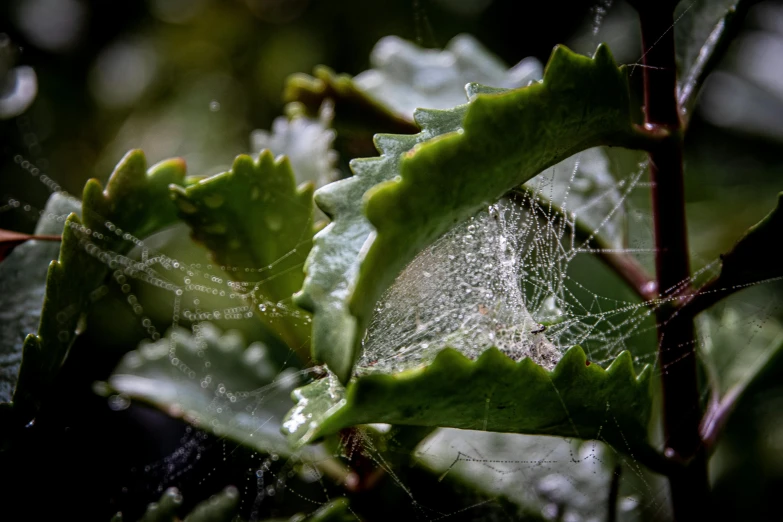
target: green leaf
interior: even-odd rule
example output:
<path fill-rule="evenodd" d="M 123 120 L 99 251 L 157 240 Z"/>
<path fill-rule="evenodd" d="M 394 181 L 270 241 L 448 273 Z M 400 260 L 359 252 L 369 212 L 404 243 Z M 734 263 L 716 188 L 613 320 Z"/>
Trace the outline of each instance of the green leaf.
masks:
<path fill-rule="evenodd" d="M 280 431 L 282 419 L 293 405 L 289 394 L 301 382 L 296 371 L 292 369 L 281 371 L 272 363 L 268 347 L 257 341 L 248 346 L 236 330 L 223 333 L 210 323 L 201 322 L 194 335 L 181 328 L 171 329 L 166 337 L 154 342 L 146 342 L 124 356 L 108 380 L 109 389 L 101 393 L 108 394 L 113 391 L 123 396 L 150 404 L 176 417 L 181 417 L 196 426 L 220 437 L 226 437 L 264 453 L 272 453 L 288 457 L 294 453 Z M 295 453 L 297 457 L 312 462 L 317 461 L 322 470 L 340 478 L 346 473 L 319 446 Z"/>
<path fill-rule="evenodd" d="M 372 134 L 379 132 L 410 134 L 417 131 L 413 118 L 415 110 L 420 107 L 446 109 L 464 102 L 464 86 L 468 83 L 478 83 L 508 88 L 522 87 L 541 78 L 542 70 L 540 62 L 531 56 L 510 69 L 470 35 L 458 35 L 449 42 L 443 50 L 425 49 L 395 36 L 384 37 L 375 46 L 370 57 L 372 68 L 352 78 L 346 75 L 335 75 L 331 70 L 322 67 L 315 70 L 314 78 L 303 75 L 291 76 L 286 88 L 285 100 L 302 103 L 307 112 L 314 115 L 325 100 L 330 99 L 337 105 L 335 127 L 338 132 L 339 147 L 349 157 L 376 155 L 371 143 Z"/>
<path fill-rule="evenodd" d="M 285 156 L 276 161 L 270 151 L 263 151 L 255 162 L 250 156 L 242 155 L 237 157 L 231 170 L 202 180 L 186 188 L 174 187 L 172 193 L 181 217 L 191 228 L 193 238 L 207 246 L 215 260 L 233 280 L 240 283 L 238 290 L 245 295 L 261 319 L 306 361 L 309 357 L 310 317 L 290 304 L 291 296 L 300 289 L 304 278 L 302 266 L 311 247 L 313 232 L 312 184 L 297 188 L 289 162 Z"/>
<path fill-rule="evenodd" d="M 783 277 L 783 269 L 776 256 L 769 254 L 770 245 L 776 245 L 783 229 L 783 193 L 779 193 L 777 206 L 759 222 L 748 229 L 729 252 L 721 255 L 722 264 L 720 274 L 700 287 L 697 292 L 683 307 L 688 313 L 695 315 L 712 306 L 723 298 L 737 291 L 754 285 L 764 281 L 775 280 Z"/>
<path fill-rule="evenodd" d="M 137 149 L 126 154 L 112 174 L 104 191 L 97 179 L 88 181 L 83 192 L 82 219 L 72 213 L 66 220 L 58 259 L 49 265 L 43 306 L 37 334 L 28 335 L 24 342 L 23 357 L 16 389 L 13 396 L 14 407 L 23 419 L 30 420 L 38 409 L 51 381 L 63 363 L 79 329 L 82 319 L 92 302 L 99 297 L 97 291 L 116 262 L 116 257 L 130 250 L 136 238 L 148 235 L 172 223 L 176 218 L 176 210 L 169 200 L 168 189 L 169 184 L 181 184 L 184 177 L 184 161 L 177 159 L 164 161 L 147 170 L 144 154 Z"/>
<path fill-rule="evenodd" d="M 469 83 L 477 83 L 502 88 L 518 88 L 541 79 L 542 69 L 541 63 L 533 57 L 525 58 L 510 70 L 494 55 L 470 35 L 462 34 L 451 39 L 443 50 L 426 49 L 395 36 L 383 37 L 373 48 L 370 58 L 372 68 L 357 75 L 353 81 L 358 89 L 379 102 L 389 107 L 399 116 L 413 122 L 415 110 L 419 108 L 448 109 L 464 102 L 464 86 Z"/>
<path fill-rule="evenodd" d="M 461 483 L 492 498 L 503 497 L 521 509 L 516 518 L 526 520 L 542 513 L 548 506 L 557 505 L 560 520 L 607 520 L 608 499 L 615 458 L 610 448 L 594 441 L 568 440 L 551 437 L 450 429 L 439 429 L 415 450 L 416 463 L 434 473 L 440 480 Z"/>
<path fill-rule="evenodd" d="M 288 518 L 284 518 L 266 519 L 266 522 L 355 522 L 360 520 L 355 514 L 350 511 L 348 499 L 344 497 L 341 497 L 324 504 L 316 510 L 309 514 L 298 513 Z"/>
<path fill-rule="evenodd" d="M 776 256 L 770 255 L 769 249 L 771 245 L 777 244 L 783 232 L 783 191 L 778 196 L 778 202 L 776 207 L 758 223 L 750 228 L 736 244 L 731 251 L 721 256 L 722 262 L 722 268 L 718 280 L 718 284 L 723 287 L 746 285 L 773 278 L 783 277 L 783 265 Z"/>
<path fill-rule="evenodd" d="M 701 60 L 707 58 L 712 51 L 715 43 L 711 37 L 712 33 L 719 27 L 728 13 L 734 10 L 739 0 L 695 0 L 690 2 L 680 2 L 675 11 L 675 19 L 674 32 L 677 56 L 677 63 L 679 71 L 678 77 L 686 83 L 689 76 Z"/>
<path fill-rule="evenodd" d="M 347 382 L 359 353 L 360 341 L 377 300 L 401 270 L 415 255 L 455 224 L 460 222 L 542 171 L 584 149 L 603 144 L 639 145 L 631 120 L 626 72 L 616 66 L 607 47 L 600 46 L 592 59 L 572 53 L 564 47 L 556 48 L 547 66 L 543 81 L 518 90 L 505 92 L 469 85 L 470 103 L 446 111 L 420 110 L 415 116 L 423 131 L 415 136 L 378 135 L 375 140 L 382 157 L 352 161 L 353 178 L 328 185 L 316 192 L 316 202 L 334 221 L 318 235 L 306 265 L 307 277 L 298 301 L 304 307 L 315 312 L 313 331 L 313 357 L 326 363 L 342 382 Z"/>
<path fill-rule="evenodd" d="M 310 515 L 304 516 L 295 516 L 291 518 L 291 522 L 352 522 L 358 520 L 357 516 L 350 511 L 348 499 L 343 497 L 334 500 L 323 505 Z"/>
<path fill-rule="evenodd" d="M 292 103 L 286 108 L 290 115 L 276 118 L 273 123 L 271 132 L 256 129 L 251 135 L 251 149 L 255 151 L 269 150 L 274 154 L 287 156 L 298 183 L 311 182 L 318 188 L 339 178 L 339 172 L 335 167 L 337 153 L 331 148 L 336 134 L 330 127 L 334 116 L 332 102 L 325 102 L 318 111 L 317 117 L 309 118 L 303 110 Z"/>
<path fill-rule="evenodd" d="M 772 297 L 767 289 L 756 287 L 747 291 L 741 296 L 732 297 L 697 317 L 700 337 L 700 347 L 712 370 L 711 383 L 716 386 L 721 395 L 725 395 L 733 389 L 744 388 L 762 371 L 783 347 L 783 326 L 774 315 L 774 311 L 765 307 Z"/>
<path fill-rule="evenodd" d="M 235 487 L 229 486 L 217 495 L 213 495 L 210 499 L 200 503 L 185 517 L 184 522 L 231 522 L 236 515 L 239 509 L 239 492 Z"/>
<path fill-rule="evenodd" d="M 196 505 L 190 513 L 184 518 L 184 522 L 230 522 L 235 520 L 239 509 L 239 491 L 233 486 L 229 486 L 219 493 Z M 157 502 L 150 503 L 139 522 L 177 522 L 182 520 L 178 515 L 184 500 L 181 494 L 177 488 L 171 487 L 165 491 Z M 356 516 L 349 511 L 347 498 L 339 498 L 325 504 L 309 515 L 298 514 L 286 520 L 290 522 L 347 522 L 357 520 Z M 112 522 L 123 522 L 124 518 L 122 513 L 118 513 L 112 518 Z"/>
<path fill-rule="evenodd" d="M 294 397 L 298 402 L 283 423 L 283 429 L 293 445 L 300 446 L 349 426 L 374 423 L 448 427 L 489 431 L 551 435 L 603 440 L 623 451 L 644 446 L 651 408 L 650 369 L 646 367 L 637 378 L 629 352 L 623 352 L 606 370 L 588 361 L 579 346 L 570 349 L 550 373 L 527 358 L 516 363 L 494 348 L 486 351 L 474 362 L 452 349 L 443 349 L 429 366 L 401 372 L 394 375 L 372 374 L 356 378 L 345 389 L 333 375 L 294 391 Z"/>
<path fill-rule="evenodd" d="M 266 453 L 278 452 L 288 456 L 289 448 L 279 431 L 280 421 L 292 404 L 287 396 L 299 381 L 289 371 L 276 380 L 277 369 L 272 363 L 266 346 L 258 341 L 247 346 L 239 333 L 234 331 L 223 333 L 209 323 L 203 322 L 198 325 L 195 335 L 180 327 L 169 331 L 166 337 L 154 342 L 143 342 L 138 349 L 126 354 L 108 380 L 111 389 L 128 397 L 148 403 L 220 436 L 226 436 Z M 261 407 L 246 410 L 246 406 L 261 399 L 251 392 L 261 389 L 265 391 Z"/>
<path fill-rule="evenodd" d="M 680 2 L 675 11 L 674 17 L 677 21 L 673 27 L 677 54 L 677 63 L 679 70 L 679 77 L 684 78 L 698 60 L 704 46 L 709 41 L 710 35 L 726 14 L 737 4 L 739 0 L 696 0 L 689 2 Z"/>
<path fill-rule="evenodd" d="M 699 346 L 712 388 L 712 399 L 701 425 L 702 437 L 708 447 L 712 449 L 738 405 L 743 403 L 743 399 L 749 396 L 779 371 L 783 354 L 783 326 L 779 319 L 775 305 L 780 287 L 779 283 L 772 286 L 766 285 L 753 287 L 743 292 L 742 296 L 735 295 L 696 317 L 699 336 Z"/>
<path fill-rule="evenodd" d="M 16 384 L 25 336 L 36 329 L 39 323 L 46 284 L 46 274 L 50 262 L 58 258 L 60 243 L 56 242 L 32 240 L 20 245 L 4 260 L 0 263 L 0 402 L 9 402 Z M 79 201 L 59 193 L 55 193 L 50 196 L 35 230 L 35 235 L 56 235 L 62 233 L 65 217 L 72 212 L 80 212 Z"/>
<path fill-rule="evenodd" d="M 313 75 L 297 74 L 291 76 L 286 83 L 284 98 L 286 102 L 300 104 L 310 117 L 316 117 L 325 101 L 330 100 L 334 102 L 335 119 L 333 125 L 337 133 L 335 147 L 343 157 L 349 158 L 375 155 L 376 152 L 372 144 L 372 137 L 377 132 L 385 132 L 411 134 L 418 130 L 413 122 L 396 114 L 387 106 L 369 97 L 354 84 L 350 76 L 336 73 L 328 67 L 320 66 L 314 70 Z"/>
<path fill-rule="evenodd" d="M 176 514 L 182 504 L 183 500 L 182 496 L 177 488 L 171 488 L 167 489 L 161 496 L 157 502 L 153 502 L 148 505 L 146 510 L 139 522 L 174 522 L 178 519 Z M 117 512 L 111 522 L 123 522 L 124 518 L 121 512 Z"/>
<path fill-rule="evenodd" d="M 184 522 L 229 522 L 234 520 L 239 508 L 239 492 L 235 487 L 229 486 L 209 499 L 198 504 L 194 508 L 185 518 Z M 177 522 L 181 520 L 178 515 L 184 499 L 178 489 L 173 487 L 167 489 L 157 502 L 150 503 L 139 522 Z M 124 518 L 120 512 L 113 517 L 112 522 L 122 522 Z"/>
<path fill-rule="evenodd" d="M 675 15 L 676 22 L 674 27 L 679 73 L 678 100 L 682 110 L 688 117 L 695 104 L 698 93 L 706 78 L 715 68 L 725 54 L 731 42 L 738 34 L 743 20 L 748 9 L 757 0 L 696 0 L 689 3 L 681 2 Z"/>

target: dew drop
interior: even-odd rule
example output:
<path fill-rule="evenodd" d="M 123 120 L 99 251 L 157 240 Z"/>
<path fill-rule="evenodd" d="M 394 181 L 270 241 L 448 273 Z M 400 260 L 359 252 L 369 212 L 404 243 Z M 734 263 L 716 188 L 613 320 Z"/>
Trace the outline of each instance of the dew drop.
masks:
<path fill-rule="evenodd" d="M 279 215 L 275 214 L 268 214 L 265 219 L 265 221 L 269 229 L 273 231 L 279 231 L 282 227 L 282 219 Z"/>
<path fill-rule="evenodd" d="M 109 397 L 108 402 L 109 408 L 114 411 L 121 411 L 127 409 L 130 405 L 130 399 L 126 396 L 122 394 L 115 394 Z"/>
<path fill-rule="evenodd" d="M 219 194 L 210 194 L 204 197 L 204 203 L 210 208 L 214 209 L 218 208 L 223 205 L 224 201 L 224 197 Z"/>

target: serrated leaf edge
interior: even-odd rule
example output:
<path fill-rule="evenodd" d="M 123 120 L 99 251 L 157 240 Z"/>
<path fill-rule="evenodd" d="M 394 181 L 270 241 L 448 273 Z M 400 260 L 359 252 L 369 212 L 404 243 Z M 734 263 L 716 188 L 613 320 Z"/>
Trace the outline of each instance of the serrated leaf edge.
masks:
<path fill-rule="evenodd" d="M 403 419 L 381 419 L 361 418 L 355 422 L 346 422 L 339 419 L 342 413 L 354 411 L 361 415 L 363 409 L 355 406 L 361 397 L 365 403 L 370 389 L 393 389 L 405 384 L 412 386 L 418 383 L 426 383 L 432 374 L 467 374 L 468 378 L 499 366 L 510 373 L 516 373 L 522 379 L 532 378 L 549 380 L 556 389 L 556 381 L 574 382 L 574 372 L 592 379 L 598 379 L 599 384 L 626 380 L 638 390 L 646 390 L 647 396 L 651 400 L 652 367 L 646 364 L 639 373 L 635 371 L 631 354 L 627 351 L 622 351 L 606 369 L 597 364 L 591 364 L 581 346 L 574 346 L 567 351 L 552 371 L 543 368 L 528 358 L 515 362 L 496 348 L 491 348 L 483 352 L 476 360 L 472 360 L 456 350 L 449 348 L 443 349 L 429 365 L 408 370 L 394 374 L 371 374 L 353 379 L 344 390 L 343 397 L 324 413 L 322 422 L 310 421 L 306 432 L 296 437 L 296 432 L 290 429 L 287 435 L 292 446 L 300 447 L 317 439 L 353 425 L 386 422 L 406 424 Z M 283 426 L 302 410 L 309 400 L 306 391 L 308 387 L 326 381 L 320 380 L 292 391 L 292 397 L 297 403 L 283 421 Z M 437 425 L 443 427 L 466 428 L 458 425 L 451 426 Z M 645 415 L 649 421 L 649 402 Z M 567 436 L 579 436 L 575 432 Z"/>
<path fill-rule="evenodd" d="M 38 330 L 25 338 L 19 376 L 12 400 L 12 404 L 18 418 L 25 423 L 32 419 L 38 411 L 46 386 L 63 363 L 78 332 L 78 326 L 90 302 L 90 296 L 96 287 L 83 288 L 80 295 L 61 295 L 59 287 L 61 281 L 78 278 L 80 274 L 89 273 L 92 280 L 102 283 L 110 269 L 99 255 L 93 267 L 84 266 L 74 258 L 86 249 L 92 236 L 102 230 L 106 221 L 113 223 L 117 202 L 123 191 L 149 186 L 161 178 L 171 177 L 170 182 L 183 182 L 185 171 L 184 160 L 177 158 L 162 161 L 147 169 L 145 154 L 137 149 L 128 152 L 116 166 L 104 189 L 98 180 L 90 179 L 85 186 L 82 199 L 82 220 L 74 212 L 66 218 L 58 259 L 50 262 L 44 299 Z M 108 233 L 96 237 L 109 240 L 123 238 L 124 230 L 114 227 L 115 238 Z M 134 235 L 148 235 L 155 230 L 141 228 L 141 232 L 133 229 Z M 94 259 L 89 252 L 82 262 Z M 125 243 L 124 248 L 129 251 L 129 246 Z"/>

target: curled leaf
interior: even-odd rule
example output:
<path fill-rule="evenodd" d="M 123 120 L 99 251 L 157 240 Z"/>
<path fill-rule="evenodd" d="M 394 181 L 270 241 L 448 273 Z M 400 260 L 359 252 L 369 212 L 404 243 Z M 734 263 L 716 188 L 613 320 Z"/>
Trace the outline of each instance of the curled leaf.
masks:
<path fill-rule="evenodd" d="M 629 352 L 623 352 L 606 370 L 588 361 L 583 350 L 578 346 L 570 349 L 552 371 L 547 371 L 528 358 L 516 363 L 496 349 L 488 349 L 474 362 L 452 349 L 442 350 L 430 365 L 392 375 L 372 374 L 357 378 L 344 387 L 332 375 L 293 392 L 297 403 L 283 422 L 283 429 L 293 445 L 299 446 L 353 425 L 375 423 L 446 427 L 515 433 L 552 435 L 602 440 L 617 446 L 620 451 L 644 445 L 651 408 L 650 369 L 646 367 L 637 377 Z"/>
<path fill-rule="evenodd" d="M 556 48 L 547 66 L 543 81 L 518 90 L 504 91 L 472 85 L 468 87 L 469 103 L 449 110 L 419 110 L 415 117 L 423 132 L 413 136 L 378 135 L 375 140 L 382 157 L 352 161 L 353 178 L 328 185 L 316 192 L 316 202 L 334 221 L 317 236 L 306 266 L 307 278 L 297 302 L 314 312 L 313 357 L 326 363 L 342 382 L 347 382 L 360 351 L 360 342 L 377 300 L 403 268 L 420 251 L 453 226 L 552 165 L 584 149 L 603 144 L 633 144 L 636 136 L 631 121 L 626 73 L 616 66 L 606 46 L 600 46 L 592 58 L 577 55 L 562 47 Z"/>

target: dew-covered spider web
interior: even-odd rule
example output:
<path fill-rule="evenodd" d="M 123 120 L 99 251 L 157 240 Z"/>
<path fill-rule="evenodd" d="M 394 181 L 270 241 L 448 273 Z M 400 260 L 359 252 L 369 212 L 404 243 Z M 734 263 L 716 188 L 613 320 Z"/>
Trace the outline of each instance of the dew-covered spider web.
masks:
<path fill-rule="evenodd" d="M 300 454 L 290 454 L 280 433 L 281 419 L 293 404 L 288 397 L 292 389 L 326 370 L 320 367 L 308 368 L 291 353 L 281 356 L 268 341 L 247 342 L 233 331 L 263 314 L 273 326 L 275 320 L 310 321 L 290 300 L 271 301 L 259 292 L 260 283 L 238 283 L 225 276 L 234 268 L 257 274 L 259 282 L 276 275 L 276 264 L 260 267 L 223 267 L 211 264 L 180 226 L 145 239 L 124 236 L 134 247 L 127 257 L 88 244 L 87 251 L 112 266 L 111 278 L 100 292 L 103 300 L 116 300 L 145 332 L 148 341 L 122 361 L 125 370 L 159 364 L 123 389 L 139 396 L 169 396 L 173 404 L 187 392 L 199 397 L 197 404 L 186 400 L 167 413 L 195 421 L 219 438 L 196 431 L 187 432 L 172 455 L 133 471 L 152 483 L 156 494 L 173 484 L 184 484 L 183 477 L 204 474 L 198 482 L 209 483 L 211 475 L 220 476 L 220 460 L 214 469 L 200 463 L 203 453 L 237 453 L 230 441 L 239 439 L 257 449 L 265 446 L 272 451 L 256 453 L 246 473 L 241 511 L 256 520 L 281 498 L 308 499 L 313 511 L 336 495 L 335 483 L 360 480 L 349 471 L 350 461 L 359 461 L 389 482 L 421 520 L 536 513 L 552 520 L 570 513 L 573 520 L 602 520 L 607 503 L 595 501 L 595 495 L 603 495 L 624 461 L 631 471 L 626 482 L 634 486 L 620 503 L 628 513 L 647 509 L 645 498 L 661 504 L 663 493 L 631 461 L 601 443 L 443 429 L 436 431 L 413 450 L 419 474 L 426 472 L 436 486 L 458 488 L 461 507 L 452 511 L 415 485 L 424 481 L 409 470 L 398 471 L 381 448 L 387 427 L 361 428 L 334 453 L 323 447 Z M 648 255 L 647 249 L 623 247 L 626 218 L 634 215 L 632 193 L 646 191 L 644 163 L 619 180 L 610 174 L 608 152 L 594 148 L 548 170 L 524 187 L 454 228 L 421 254 L 401 274 L 379 304 L 366 337 L 358 371 L 397 371 L 429 362 L 442 347 L 454 347 L 474 359 L 489 346 L 496 346 L 516 361 L 528 356 L 550 370 L 569 346 L 582 344 L 596 363 L 607 365 L 621 350 L 632 349 L 639 366 L 653 362 L 654 325 L 649 307 L 622 290 L 602 295 L 600 286 L 573 273 L 574 268 L 612 280 L 593 250 L 593 238 L 605 234 L 604 247 L 635 255 Z M 127 394 L 109 396 L 110 408 L 121 410 L 129 406 Z M 513 486 L 524 478 L 534 485 L 520 493 Z M 243 379 L 236 376 L 248 364 L 256 369 Z M 198 407 L 207 414 L 194 417 L 187 409 Z M 65 216 L 43 213 L 43 218 L 63 221 Z M 237 436 L 236 424 L 253 427 Z M 107 221 L 104 233 L 112 233 L 113 225 Z"/>
<path fill-rule="evenodd" d="M 591 149 L 543 173 L 511 197 L 503 199 L 451 230 L 409 264 L 378 305 L 368 332 L 359 366 L 370 366 L 379 371 L 397 371 L 431 361 L 440 349 L 449 346 L 474 359 L 488 347 L 495 346 L 516 361 L 528 356 L 546 369 L 552 369 L 562 353 L 572 346 L 594 341 L 605 351 L 593 354 L 600 362 L 625 348 L 624 340 L 639 333 L 645 312 L 631 302 L 604 302 L 595 294 L 585 303 L 571 288 L 568 267 L 578 256 L 589 253 L 592 239 L 599 234 L 607 236 L 607 243 L 623 250 L 626 194 L 638 184 L 643 167 L 629 179 L 617 182 L 609 175 L 607 155 L 600 149 Z M 579 218 L 583 236 L 579 236 L 574 223 Z M 600 327 L 608 324 L 608 332 Z"/>
<path fill-rule="evenodd" d="M 440 428 L 430 433 L 385 425 L 362 426 L 304 451 L 291 451 L 279 430 L 294 389 L 329 372 L 327 368 L 299 358 L 274 335 L 275 322 L 308 324 L 311 318 L 289 299 L 273 300 L 262 294 L 263 283 L 290 269 L 291 251 L 268 265 L 227 267 L 214 264 L 181 224 L 147 238 L 120 236 L 133 247 L 127 255 L 104 251 L 89 241 L 82 243 L 87 252 L 112 268 L 105 285 L 95 291 L 88 325 L 97 335 L 128 334 L 141 344 L 121 361 L 122 370 L 139 372 L 125 383 L 141 401 L 115 391 L 116 382 L 96 386 L 116 412 L 142 407 L 146 401 L 189 423 L 171 453 L 128 470 L 125 490 L 134 488 L 150 501 L 172 484 L 185 492 L 222 488 L 231 480 L 241 493 L 240 514 L 249 521 L 313 512 L 336 498 L 376 486 L 415 520 L 606 520 L 610 501 L 617 500 L 618 520 L 658 520 L 667 518 L 667 485 L 620 449 L 601 442 Z M 568 348 L 581 344 L 591 362 L 607 367 L 624 349 L 631 352 L 637 372 L 650 363 L 656 375 L 667 369 L 656 366 L 656 310 L 664 301 L 640 299 L 607 265 L 626 258 L 651 272 L 654 257 L 646 164 L 641 155 L 595 147 L 550 168 L 457 226 L 418 255 L 402 272 L 377 305 L 365 338 L 356 373 L 395 372 L 429 364 L 443 347 L 451 347 L 474 359 L 492 345 L 517 362 L 526 357 L 551 370 Z M 725 389 L 743 377 L 726 371 L 739 356 L 749 368 L 762 352 L 781 340 L 781 304 L 770 284 L 751 289 L 763 297 L 730 299 L 699 322 L 699 350 L 723 353 L 707 371 L 723 377 Z M 45 209 L 38 209 L 17 195 L 0 202 L 0 212 L 23 212 L 48 223 L 65 223 L 63 200 L 78 205 L 40 165 L 39 157 L 28 150 L 14 155 L 15 175 L 35 177 L 54 194 Z M 309 179 L 335 179 L 332 136 L 308 129 L 312 139 L 331 156 L 325 164 L 314 167 Z M 719 273 L 720 261 L 695 254 L 693 278 L 681 283 L 698 285 Z M 613 2 L 602 0 L 592 9 L 588 33 L 594 38 L 613 15 Z M 258 146 L 285 148 L 285 121 L 277 138 L 262 132 L 254 135 Z M 741 355 L 726 356 L 722 347 L 742 337 L 749 346 Z M 238 270 L 253 275 L 253 282 L 235 282 L 230 275 Z M 115 234 L 116 226 L 109 221 L 89 234 Z M 348 512 L 358 520 L 364 505 Z M 611 422 L 611 405 L 607 405 L 607 422 Z M 319 121 L 328 125 L 330 112 Z M 29 295 L 42 296 L 41 287 Z"/>

